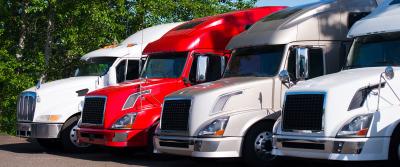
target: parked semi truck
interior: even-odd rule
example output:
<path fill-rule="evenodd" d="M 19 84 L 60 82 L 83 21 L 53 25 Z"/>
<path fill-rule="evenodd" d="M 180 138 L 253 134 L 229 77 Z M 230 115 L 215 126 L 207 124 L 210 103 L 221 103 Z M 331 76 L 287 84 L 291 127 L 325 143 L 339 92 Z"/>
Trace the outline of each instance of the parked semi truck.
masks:
<path fill-rule="evenodd" d="M 197 85 L 174 92 L 165 98 L 160 125 L 156 132 L 155 142 L 157 150 L 164 153 L 189 156 L 214 158 L 221 157 L 242 157 L 250 165 L 272 164 L 276 157 L 271 154 L 272 148 L 272 129 L 275 121 L 280 116 L 281 100 L 286 87 L 280 82 L 278 72 L 286 69 L 291 81 L 290 86 L 323 75 L 340 71 L 345 61 L 346 52 L 352 41 L 345 36 L 352 24 L 376 7 L 376 2 L 372 0 L 340 0 L 314 3 L 285 9 L 270 15 L 256 23 L 247 31 L 233 38 L 228 45 L 228 49 L 233 50 L 233 54 L 223 78 L 217 81 Z M 306 70 L 309 75 L 303 75 Z"/>
<path fill-rule="evenodd" d="M 139 65 L 142 57 L 142 50 L 148 43 L 157 40 L 165 33 L 182 23 L 173 23 L 169 24 L 160 25 L 145 29 L 134 34 L 129 37 L 117 46 L 109 46 L 89 53 L 83 56 L 74 76 L 69 78 L 63 79 L 42 84 L 39 82 L 37 86 L 23 91 L 19 97 L 17 109 L 17 135 L 21 137 L 35 138 L 39 144 L 47 148 L 57 146 L 61 143 L 66 150 L 71 151 L 75 149 L 88 147 L 88 144 L 78 144 L 75 129 L 80 116 L 80 103 L 88 92 L 110 85 L 114 85 L 127 80 L 137 79 L 140 73 L 140 69 Z"/>
<path fill-rule="evenodd" d="M 380 5 L 373 13 L 356 23 L 349 32 L 348 37 L 355 39 L 348 56 L 346 66 L 341 72 L 313 79 L 294 86 L 286 93 L 282 117 L 275 125 L 273 138 L 275 147 L 273 151 L 274 155 L 320 159 L 348 161 L 395 160 L 400 160 L 400 103 L 399 99 L 400 87 L 400 37 L 400 0 L 389 0 Z"/>
<path fill-rule="evenodd" d="M 85 99 L 81 121 L 78 131 L 80 143 L 86 143 L 116 147 L 143 147 L 148 149 L 148 151 L 153 151 L 153 143 L 152 139 L 155 127 L 158 125 L 162 103 L 166 95 L 183 88 L 205 82 L 220 79 L 225 68 L 225 64 L 230 56 L 230 52 L 225 49 L 226 45 L 232 37 L 245 30 L 246 26 L 252 24 L 266 15 L 274 12 L 284 7 L 262 7 L 201 18 L 192 20 L 173 29 L 164 35 L 163 37 L 147 46 L 144 51 L 148 58 L 140 79 L 124 83 L 117 86 L 112 86 L 88 93 Z"/>

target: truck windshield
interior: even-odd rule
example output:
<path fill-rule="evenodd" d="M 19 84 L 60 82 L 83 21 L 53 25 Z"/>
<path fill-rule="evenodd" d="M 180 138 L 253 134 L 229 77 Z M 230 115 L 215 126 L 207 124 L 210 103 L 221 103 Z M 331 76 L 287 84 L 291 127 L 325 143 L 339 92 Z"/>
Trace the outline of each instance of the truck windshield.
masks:
<path fill-rule="evenodd" d="M 185 65 L 188 53 L 184 52 L 185 53 L 175 53 L 161 54 L 153 55 L 149 56 L 145 66 L 142 74 L 142 78 L 179 78 L 181 75 Z"/>
<path fill-rule="evenodd" d="M 352 48 L 351 48 L 345 69 L 359 68 L 366 67 L 391 66 L 400 66 L 400 33 L 390 33 L 388 34 L 383 34 L 367 36 L 362 37 L 358 37 L 353 44 Z"/>
<path fill-rule="evenodd" d="M 255 47 L 239 49 L 233 54 L 230 62 L 224 76 L 225 78 L 230 77 L 252 76 L 259 77 L 269 77 L 274 76 L 278 73 L 281 63 L 283 55 L 284 49 L 284 45 L 274 45 L 276 46 L 271 46 Z"/>
<path fill-rule="evenodd" d="M 81 76 L 100 76 L 106 74 L 116 59 L 115 57 L 96 57 L 94 58 L 88 58 L 90 59 L 80 61 L 80 63 L 76 71 L 75 75 L 76 77 Z"/>

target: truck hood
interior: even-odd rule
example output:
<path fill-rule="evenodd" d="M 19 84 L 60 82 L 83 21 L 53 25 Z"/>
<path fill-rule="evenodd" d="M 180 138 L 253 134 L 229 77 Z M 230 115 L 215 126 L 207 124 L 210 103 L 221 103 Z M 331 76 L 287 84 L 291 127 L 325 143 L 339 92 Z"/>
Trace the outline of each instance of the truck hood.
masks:
<path fill-rule="evenodd" d="M 54 81 L 41 84 L 40 88 L 36 90 L 36 86 L 24 91 L 36 92 L 38 100 L 36 105 L 34 121 L 36 120 L 37 116 L 44 115 L 48 115 L 52 114 L 61 115 L 60 121 L 63 122 L 63 120 L 67 119 L 63 113 L 69 113 L 72 111 L 64 111 L 67 110 L 74 110 L 75 113 L 78 112 L 78 106 L 83 97 L 78 95 L 76 91 L 87 89 L 90 91 L 94 90 L 96 85 L 96 81 L 98 77 L 94 76 L 87 76 L 83 77 L 72 77 L 64 79 Z"/>
<path fill-rule="evenodd" d="M 104 122 L 103 127 L 96 127 L 99 128 L 110 128 L 114 122 L 115 122 L 126 114 L 133 112 L 139 112 L 137 118 L 135 122 L 141 121 L 139 117 L 144 112 L 141 112 L 143 108 L 150 109 L 159 108 L 158 113 L 161 108 L 164 97 L 168 94 L 174 91 L 181 89 L 184 84 L 182 79 L 167 79 L 164 78 L 160 79 L 139 79 L 123 83 L 113 86 L 106 87 L 89 93 L 87 96 L 103 96 L 107 97 L 106 106 L 106 110 L 104 113 Z M 130 95 L 140 92 L 147 92 L 142 95 L 141 102 L 136 102 L 133 107 L 123 110 L 123 106 Z M 134 128 L 138 128 L 136 125 Z"/>
<path fill-rule="evenodd" d="M 96 84 L 96 80 L 99 78 L 96 76 L 84 76 L 80 77 L 72 77 L 58 80 L 45 83 L 41 84 L 39 89 L 36 89 L 36 87 L 33 87 L 25 91 L 30 91 L 35 92 L 39 94 L 46 94 L 50 93 L 54 94 L 56 92 L 61 92 L 75 90 L 72 92 L 76 94 L 76 92 L 75 91 L 88 88 L 90 87 L 94 87 Z"/>
<path fill-rule="evenodd" d="M 166 100 L 171 99 L 171 100 L 180 99 L 191 99 L 192 101 L 191 111 L 189 120 L 197 120 L 195 121 L 189 121 L 189 135 L 196 136 L 199 129 L 205 126 L 204 123 L 208 123 L 218 117 L 241 113 L 242 112 L 248 112 L 264 110 L 268 110 L 272 108 L 273 101 L 272 96 L 275 79 L 266 77 L 234 77 L 232 78 L 226 78 L 216 81 L 186 88 L 176 92 L 166 97 Z M 213 112 L 214 107 L 222 96 L 230 96 L 228 95 L 233 94 L 225 104 L 222 111 Z"/>
<path fill-rule="evenodd" d="M 323 120 L 324 124 L 324 132 L 316 135 L 319 136 L 335 137 L 338 131 L 348 122 L 356 116 L 375 112 L 377 107 L 377 95 L 378 89 L 376 88 L 368 95 L 364 104 L 361 108 L 349 109 L 351 102 L 357 91 L 361 90 L 370 86 L 378 86 L 381 73 L 385 70 L 385 67 L 372 67 L 370 68 L 365 68 L 345 70 L 337 73 L 324 76 L 309 80 L 310 81 L 303 82 L 291 88 L 286 94 L 294 94 L 299 93 L 303 94 L 319 92 L 325 93 L 325 108 Z M 386 107 L 391 106 L 398 102 L 394 94 L 390 91 L 389 86 L 385 86 L 381 91 L 382 98 L 380 107 Z M 388 80 L 389 84 L 393 87 L 396 92 L 399 92 L 398 86 L 399 82 L 396 77 L 392 80 Z M 400 68 L 394 68 L 395 75 L 400 72 Z"/>

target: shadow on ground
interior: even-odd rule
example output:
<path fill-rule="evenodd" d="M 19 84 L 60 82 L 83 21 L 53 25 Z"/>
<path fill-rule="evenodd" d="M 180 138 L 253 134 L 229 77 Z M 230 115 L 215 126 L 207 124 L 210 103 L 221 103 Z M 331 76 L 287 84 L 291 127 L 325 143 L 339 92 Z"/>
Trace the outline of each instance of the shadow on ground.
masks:
<path fill-rule="evenodd" d="M 99 162 L 112 162 L 125 165 L 134 165 L 154 167 L 164 166 L 185 167 L 189 166 L 194 167 L 200 166 L 211 167 L 230 166 L 228 167 L 245 166 L 239 159 L 204 159 L 166 155 L 159 154 L 157 155 L 149 155 L 137 150 L 123 150 L 110 149 L 102 147 L 97 147 L 84 153 L 66 153 L 61 150 L 54 149 L 52 150 L 43 149 L 35 140 L 26 141 L 26 139 L 14 138 L 15 142 L 10 141 L 6 143 L 0 142 L 0 150 L 2 150 L 18 154 L 26 154 L 30 155 L 41 154 L 48 154 L 49 156 L 64 157 L 75 159 Z M 379 163 L 372 163 L 345 164 L 337 162 L 318 161 L 314 161 L 299 159 L 289 159 L 285 158 L 279 166 L 284 167 L 343 167 L 341 166 L 350 167 L 362 166 L 369 167 L 373 167 L 380 166 Z"/>

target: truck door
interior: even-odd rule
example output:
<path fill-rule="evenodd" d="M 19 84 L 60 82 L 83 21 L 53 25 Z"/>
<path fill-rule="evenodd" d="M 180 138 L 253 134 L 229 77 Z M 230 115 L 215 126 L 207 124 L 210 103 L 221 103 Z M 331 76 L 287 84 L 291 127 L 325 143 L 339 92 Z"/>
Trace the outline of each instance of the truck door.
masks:
<path fill-rule="evenodd" d="M 139 78 L 140 74 L 139 60 L 133 59 L 122 59 L 118 64 L 116 67 L 116 79 L 117 83 L 120 83 L 129 80 L 133 80 Z"/>
<path fill-rule="evenodd" d="M 203 54 L 195 53 L 193 59 L 192 65 L 189 76 L 189 79 L 191 83 L 196 84 L 214 81 L 219 80 L 222 76 L 225 69 L 226 63 L 226 58 L 227 57 L 214 54 Z M 198 75 L 199 66 L 197 64 L 200 62 L 198 61 L 200 57 L 208 59 L 207 60 L 207 65 L 205 73 L 205 77 L 204 79 L 200 81 L 196 76 Z"/>
<path fill-rule="evenodd" d="M 324 51 L 325 53 L 325 47 L 323 46 L 305 46 L 303 47 L 308 49 L 308 57 L 307 61 L 308 65 L 308 77 L 306 78 L 297 78 L 296 76 L 297 70 L 302 68 L 297 68 L 296 61 L 296 48 L 302 47 L 304 46 L 294 46 L 296 47 L 291 47 L 287 63 L 287 70 L 289 73 L 290 79 L 293 83 L 297 83 L 306 80 L 318 77 L 326 74 L 326 67 L 325 56 Z M 282 97 L 287 88 L 281 84 L 281 88 L 280 97 Z M 282 106 L 282 98 L 280 98 L 279 105 L 275 101 L 274 109 L 275 107 L 276 106 Z M 281 83 L 278 81 L 274 83 Z M 280 89 L 275 89 L 278 90 Z"/>

